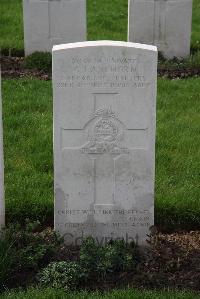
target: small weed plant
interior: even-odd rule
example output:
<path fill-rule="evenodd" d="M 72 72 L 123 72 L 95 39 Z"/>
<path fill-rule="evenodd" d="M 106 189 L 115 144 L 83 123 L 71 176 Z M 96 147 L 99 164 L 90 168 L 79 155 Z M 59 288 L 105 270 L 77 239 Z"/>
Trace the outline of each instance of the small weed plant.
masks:
<path fill-rule="evenodd" d="M 97 273 L 101 277 L 105 277 L 108 273 L 117 272 L 129 271 L 134 267 L 136 260 L 136 248 L 134 244 L 126 244 L 124 241 L 120 240 L 111 241 L 104 246 L 100 246 L 93 238 L 90 237 L 85 239 L 81 247 L 80 252 L 80 263 L 83 268 L 88 269 L 90 274 Z"/>
<path fill-rule="evenodd" d="M 38 279 L 40 283 L 43 287 L 50 287 L 58 289 L 63 289 L 67 291 L 71 289 L 76 289 L 83 278 L 85 277 L 81 267 L 77 262 L 63 261 L 59 261 L 61 262 L 53 262 L 48 265 L 38 276 Z"/>

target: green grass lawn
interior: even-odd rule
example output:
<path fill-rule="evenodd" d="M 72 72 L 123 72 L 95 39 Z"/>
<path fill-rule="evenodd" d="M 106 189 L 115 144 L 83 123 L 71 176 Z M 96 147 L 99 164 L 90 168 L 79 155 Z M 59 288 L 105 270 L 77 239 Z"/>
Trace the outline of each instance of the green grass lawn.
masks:
<path fill-rule="evenodd" d="M 53 180 L 52 175 L 53 171 L 52 150 L 52 102 L 51 83 L 37 80 L 6 80 L 4 83 L 3 103 L 4 101 L 4 122 L 5 154 L 5 166 L 6 196 L 7 202 L 7 217 L 22 220 L 26 218 L 34 219 L 49 219 L 49 214 L 53 215 Z"/>
<path fill-rule="evenodd" d="M 15 49 L 20 50 L 24 48 L 23 35 L 23 19 L 22 4 L 22 0 L 0 0 L 0 49 Z"/>
<path fill-rule="evenodd" d="M 87 0 L 88 37 L 88 40 L 108 39 L 115 40 L 127 40 L 127 24 L 128 4 L 128 0 L 104 0 L 103 2 L 100 0 Z M 23 39 L 23 25 L 22 4 L 22 0 L 0 0 L 0 48 L 5 49 L 15 49 L 20 50 L 24 48 Z M 195 48 L 200 47 L 200 0 L 193 0 L 193 18 L 192 41 L 192 47 Z"/>
<path fill-rule="evenodd" d="M 14 80 L 4 80 L 3 87 L 4 127 L 5 151 L 5 172 L 6 194 L 6 215 L 8 220 L 23 221 L 26 217 L 34 220 L 38 219 L 46 222 L 53 219 L 53 167 L 52 144 L 52 101 L 51 82 L 47 81 L 18 79 Z M 184 80 L 172 80 L 158 79 L 157 130 L 156 173 L 156 223 L 165 228 L 179 227 L 193 229 L 200 227 L 200 196 L 199 175 L 200 163 L 199 159 L 200 153 L 200 141 L 199 134 L 200 120 L 199 116 L 200 110 L 200 95 L 199 90 L 200 78 Z"/>
<path fill-rule="evenodd" d="M 130 289 L 122 291 L 116 291 L 109 293 L 102 294 L 98 293 L 89 293 L 85 292 L 77 293 L 69 293 L 67 294 L 60 290 L 53 290 L 49 289 L 45 290 L 39 290 L 30 290 L 26 292 L 20 292 L 16 293 L 16 292 L 7 293 L 0 295 L 0 299 L 199 299 L 199 295 L 194 293 L 165 291 L 161 292 L 149 291 L 139 291 Z"/>

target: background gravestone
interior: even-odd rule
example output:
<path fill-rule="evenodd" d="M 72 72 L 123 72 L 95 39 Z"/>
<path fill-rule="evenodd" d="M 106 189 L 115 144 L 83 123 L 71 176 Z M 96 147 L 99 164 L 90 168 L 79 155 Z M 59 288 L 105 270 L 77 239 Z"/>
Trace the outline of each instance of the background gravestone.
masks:
<path fill-rule="evenodd" d="M 129 0 L 129 11 L 128 34 L 128 41 L 156 45 L 165 57 L 169 59 L 176 57 L 179 58 L 187 58 L 190 54 L 191 23 L 192 21 L 192 0 Z"/>
<path fill-rule="evenodd" d="M 2 115 L 2 104 L 1 87 L 1 67 L 0 69 L 0 230 L 5 224 L 5 214 L 4 197 L 4 172 L 3 147 L 3 132 Z"/>
<path fill-rule="evenodd" d="M 154 185 L 155 143 L 156 91 L 157 65 L 157 47 L 130 43 L 109 41 L 100 41 L 70 44 L 53 47 L 53 80 L 54 102 L 54 165 L 55 187 L 55 229 L 65 236 L 66 244 L 76 244 L 81 242 L 82 238 L 91 235 L 101 243 L 106 242 L 110 239 L 123 238 L 128 242 L 134 240 L 143 245 L 150 226 L 154 225 Z"/>
<path fill-rule="evenodd" d="M 51 52 L 53 45 L 72 42 L 86 41 L 86 0 L 23 0 L 24 20 L 24 32 L 25 50 L 25 54 L 28 55 L 36 51 L 47 52 Z"/>

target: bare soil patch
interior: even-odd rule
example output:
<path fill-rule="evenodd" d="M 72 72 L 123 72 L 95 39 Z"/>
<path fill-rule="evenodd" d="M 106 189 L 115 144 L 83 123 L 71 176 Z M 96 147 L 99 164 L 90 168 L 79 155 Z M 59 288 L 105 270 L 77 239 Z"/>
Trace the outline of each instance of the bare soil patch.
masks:
<path fill-rule="evenodd" d="M 186 290 L 200 292 L 200 231 L 193 231 L 189 232 L 183 232 L 167 234 L 158 233 L 149 238 L 149 248 L 145 251 L 142 250 L 136 258 L 136 268 L 131 272 L 110 273 L 105 278 L 100 280 L 95 273 L 92 277 L 92 280 L 88 281 L 79 287 L 82 289 L 104 291 L 127 286 L 140 289 L 162 289 L 164 288 Z M 77 261 L 79 258 L 79 248 L 68 247 L 64 245 L 62 245 L 53 258 L 54 261 Z M 28 273 L 24 273 L 22 269 L 22 272 L 16 275 L 15 287 L 26 287 L 29 285 L 35 284 L 35 277 L 36 273 L 32 272 Z"/>
<path fill-rule="evenodd" d="M 169 234 L 162 234 L 160 233 L 151 238 L 151 243 L 148 251 L 142 253 L 139 260 L 135 271 L 130 273 L 122 273 L 111 275 L 106 281 L 96 282 L 95 281 L 91 282 L 95 289 L 109 289 L 127 285 L 134 288 L 159 289 L 167 288 L 172 289 L 185 289 L 200 292 L 200 231 L 193 231 L 185 233 L 185 232 Z"/>
<path fill-rule="evenodd" d="M 26 78 L 24 77 L 31 78 L 37 78 L 41 80 L 49 80 L 51 79 L 51 75 L 43 71 L 40 71 L 36 69 L 28 69 L 24 67 L 24 57 L 14 57 L 4 56 L 2 57 L 1 58 L 1 66 L 2 78 Z"/>

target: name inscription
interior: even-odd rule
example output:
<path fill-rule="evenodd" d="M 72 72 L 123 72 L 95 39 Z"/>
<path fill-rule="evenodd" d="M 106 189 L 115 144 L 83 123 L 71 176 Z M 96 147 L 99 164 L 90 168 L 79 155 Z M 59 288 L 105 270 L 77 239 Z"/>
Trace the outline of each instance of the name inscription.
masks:
<path fill-rule="evenodd" d="M 110 57 L 86 57 L 84 58 L 72 57 L 67 68 L 69 70 L 67 76 L 57 83 L 57 88 L 85 88 L 89 87 L 94 88 L 113 88 L 117 87 L 124 88 L 130 87 L 139 88 L 146 88 L 149 84 L 144 75 L 144 63 L 138 61 L 137 57 L 116 57 L 118 58 Z"/>

